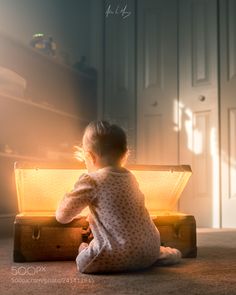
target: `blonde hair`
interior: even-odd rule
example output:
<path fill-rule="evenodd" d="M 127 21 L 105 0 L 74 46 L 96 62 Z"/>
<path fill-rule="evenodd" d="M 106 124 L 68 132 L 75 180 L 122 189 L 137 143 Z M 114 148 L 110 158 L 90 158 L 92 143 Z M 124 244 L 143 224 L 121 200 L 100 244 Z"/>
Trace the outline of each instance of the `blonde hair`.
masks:
<path fill-rule="evenodd" d="M 125 132 L 122 128 L 117 125 L 108 123 L 107 121 L 93 121 L 85 128 L 84 135 L 84 140 L 88 149 L 93 152 L 97 154 L 99 157 L 108 159 L 111 161 L 117 161 L 124 157 L 127 151 L 127 140 Z"/>

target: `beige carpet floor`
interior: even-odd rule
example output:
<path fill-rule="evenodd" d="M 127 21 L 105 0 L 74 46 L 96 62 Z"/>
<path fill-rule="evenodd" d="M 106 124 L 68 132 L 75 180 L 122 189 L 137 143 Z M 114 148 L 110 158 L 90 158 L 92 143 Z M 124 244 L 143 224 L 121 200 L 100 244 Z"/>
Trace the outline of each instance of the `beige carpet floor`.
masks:
<path fill-rule="evenodd" d="M 188 295 L 195 294 L 203 295 L 208 294 L 217 295 L 219 294 L 236 295 L 236 229 L 232 230 L 216 230 L 200 229 L 198 232 L 198 259 L 184 259 L 180 265 L 169 267 L 154 267 L 144 271 L 129 273 L 106 275 L 85 275 L 78 273 L 74 262 L 53 262 L 27 263 L 21 264 L 12 262 L 12 252 L 13 242 L 12 238 L 5 238 L 0 240 L 0 294 L 3 295 L 15 294 L 19 295 L 24 294 L 60 294 L 64 295 L 77 294 L 113 295 L 144 294 L 167 295 L 172 294 Z"/>

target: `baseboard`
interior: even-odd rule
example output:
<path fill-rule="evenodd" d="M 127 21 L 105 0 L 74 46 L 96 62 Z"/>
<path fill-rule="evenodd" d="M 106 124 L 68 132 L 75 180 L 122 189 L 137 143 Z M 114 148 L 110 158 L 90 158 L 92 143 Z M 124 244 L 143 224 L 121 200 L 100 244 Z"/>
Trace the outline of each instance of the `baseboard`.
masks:
<path fill-rule="evenodd" d="M 13 227 L 15 216 L 15 214 L 11 213 L 9 214 L 0 214 L 0 238 L 5 237 L 9 237 L 13 236 Z"/>

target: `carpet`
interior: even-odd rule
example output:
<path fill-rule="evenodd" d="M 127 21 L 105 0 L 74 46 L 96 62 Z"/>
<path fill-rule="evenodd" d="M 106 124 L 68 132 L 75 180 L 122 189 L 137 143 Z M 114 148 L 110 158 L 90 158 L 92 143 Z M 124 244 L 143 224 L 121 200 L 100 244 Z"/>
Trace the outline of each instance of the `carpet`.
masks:
<path fill-rule="evenodd" d="M 146 294 L 165 295 L 174 294 L 189 295 L 193 294 L 198 295 L 212 294 L 217 295 L 236 295 L 236 229 L 199 229 L 197 233 L 198 255 L 197 259 L 183 259 L 181 264 L 169 267 L 153 267 L 147 270 L 143 271 L 128 273 L 104 275 L 88 275 L 77 273 L 75 262 L 48 262 L 26 263 L 13 263 L 12 259 L 13 243 L 13 238 L 2 238 L 0 241 L 0 295 L 52 294 L 65 295 L 75 294 L 120 295 L 133 295 Z"/>

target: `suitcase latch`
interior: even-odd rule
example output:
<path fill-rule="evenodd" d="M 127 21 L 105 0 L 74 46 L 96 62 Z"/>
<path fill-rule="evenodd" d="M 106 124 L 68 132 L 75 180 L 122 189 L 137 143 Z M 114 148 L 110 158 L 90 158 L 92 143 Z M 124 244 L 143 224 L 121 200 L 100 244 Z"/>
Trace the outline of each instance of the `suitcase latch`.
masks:
<path fill-rule="evenodd" d="M 33 225 L 32 234 L 32 239 L 34 240 L 38 240 L 40 237 L 40 229 L 39 225 L 35 225 L 34 227 Z"/>

